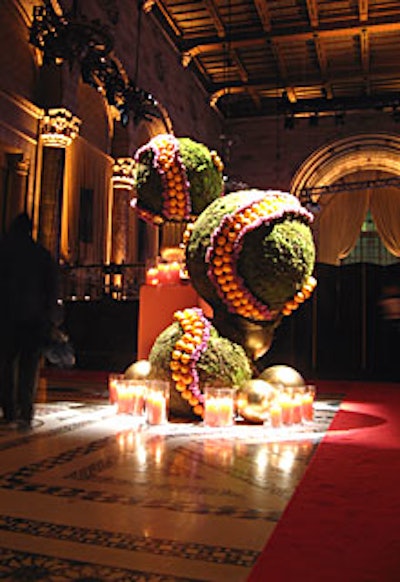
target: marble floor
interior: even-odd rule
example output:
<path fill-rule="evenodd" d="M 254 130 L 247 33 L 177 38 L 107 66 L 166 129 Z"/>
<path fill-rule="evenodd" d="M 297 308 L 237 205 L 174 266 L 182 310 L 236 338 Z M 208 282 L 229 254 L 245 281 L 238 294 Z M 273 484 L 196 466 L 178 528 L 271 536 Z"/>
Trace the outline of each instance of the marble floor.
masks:
<path fill-rule="evenodd" d="M 90 391 L 48 389 L 37 402 L 33 430 L 26 434 L 1 426 L 0 431 L 1 468 L 0 473 L 0 511 L 1 535 L 0 579 L 27 582 L 35 580 L 96 582 L 101 581 L 181 581 L 238 582 L 245 581 L 298 484 L 313 454 L 339 406 L 338 397 L 317 393 L 314 422 L 296 429 L 273 429 L 266 426 L 238 424 L 231 428 L 206 428 L 199 423 L 171 422 L 163 426 L 149 426 L 129 415 L 118 415 L 102 390 L 95 391 L 92 386 Z"/>

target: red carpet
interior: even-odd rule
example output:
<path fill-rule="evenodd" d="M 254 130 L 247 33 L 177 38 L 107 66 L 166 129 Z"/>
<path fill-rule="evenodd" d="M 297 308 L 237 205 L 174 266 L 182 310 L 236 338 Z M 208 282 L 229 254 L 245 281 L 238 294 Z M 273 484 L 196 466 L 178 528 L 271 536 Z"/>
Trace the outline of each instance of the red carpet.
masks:
<path fill-rule="evenodd" d="M 347 394 L 327 434 L 320 445 L 301 482 L 247 581 L 256 582 L 400 582 L 400 384 L 381 384 L 334 382 L 318 382 L 319 390 L 331 392 L 335 390 Z"/>

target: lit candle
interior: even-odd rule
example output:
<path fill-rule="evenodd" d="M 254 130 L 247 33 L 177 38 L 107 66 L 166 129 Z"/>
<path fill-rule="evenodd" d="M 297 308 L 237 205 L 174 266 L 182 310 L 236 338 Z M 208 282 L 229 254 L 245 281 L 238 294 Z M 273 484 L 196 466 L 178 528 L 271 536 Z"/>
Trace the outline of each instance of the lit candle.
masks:
<path fill-rule="evenodd" d="M 132 396 L 131 391 L 125 380 L 121 380 L 117 381 L 116 388 L 117 410 L 118 414 L 127 414 L 131 413 L 132 409 Z"/>
<path fill-rule="evenodd" d="M 293 423 L 296 424 L 300 424 L 302 421 L 303 412 L 302 403 L 302 398 L 301 394 L 295 394 L 292 401 L 293 407 Z"/>
<path fill-rule="evenodd" d="M 178 284 L 181 282 L 180 279 L 180 275 L 181 267 L 179 263 L 180 262 L 175 261 L 169 264 L 170 271 L 170 279 L 172 284 Z"/>
<path fill-rule="evenodd" d="M 214 388 L 206 388 L 205 393 L 204 416 L 204 424 L 211 427 L 221 427 L 230 426 L 233 424 L 234 410 L 234 391 L 229 388 Z"/>
<path fill-rule="evenodd" d="M 282 409 L 279 403 L 275 402 L 271 405 L 270 410 L 270 418 L 271 426 L 274 428 L 278 428 L 281 426 L 282 422 Z"/>
<path fill-rule="evenodd" d="M 146 386 L 140 381 L 131 385 L 132 397 L 132 414 L 140 416 L 144 413 L 145 402 L 146 390 Z"/>
<path fill-rule="evenodd" d="M 169 265 L 166 263 L 159 263 L 158 268 L 158 276 L 159 284 L 163 285 L 171 283 L 170 282 L 170 274 Z"/>
<path fill-rule="evenodd" d="M 151 392 L 148 397 L 146 402 L 147 416 L 147 421 L 149 424 L 156 425 L 166 422 L 167 410 L 166 399 L 162 394 Z"/>
<path fill-rule="evenodd" d="M 169 389 L 169 383 L 164 381 L 153 380 L 147 394 L 146 403 L 146 418 L 149 425 L 158 425 L 166 423 L 168 420 L 168 411 Z"/>
<path fill-rule="evenodd" d="M 116 373 L 111 373 L 108 377 L 108 386 L 109 400 L 110 404 L 115 404 L 117 401 L 117 383 L 119 380 L 123 380 L 125 378 L 124 374 Z"/>
<path fill-rule="evenodd" d="M 118 380 L 116 384 L 117 400 L 117 409 L 118 413 L 127 414 L 132 414 L 136 416 L 140 416 L 144 413 L 144 408 L 146 389 L 144 380 L 126 379 Z"/>
<path fill-rule="evenodd" d="M 314 407 L 313 405 L 315 397 L 315 387 L 311 385 L 305 387 L 305 391 L 302 397 L 302 411 L 303 419 L 307 421 L 312 421 L 314 417 Z"/>
<path fill-rule="evenodd" d="M 152 285 L 154 286 L 159 284 L 159 272 L 157 268 L 155 267 L 150 267 L 146 272 L 146 284 L 148 285 Z"/>
<path fill-rule="evenodd" d="M 286 395 L 282 395 L 280 401 L 282 412 L 282 422 L 283 424 L 288 426 L 293 424 L 293 403 L 292 399 L 288 396 Z"/>

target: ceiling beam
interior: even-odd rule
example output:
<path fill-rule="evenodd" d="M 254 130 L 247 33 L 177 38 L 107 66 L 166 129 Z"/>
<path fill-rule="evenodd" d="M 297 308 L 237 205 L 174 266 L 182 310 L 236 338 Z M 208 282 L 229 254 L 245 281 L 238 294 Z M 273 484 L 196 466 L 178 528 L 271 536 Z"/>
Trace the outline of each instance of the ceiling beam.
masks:
<path fill-rule="evenodd" d="M 218 37 L 225 38 L 226 34 L 224 25 L 215 4 L 212 0 L 205 0 L 205 4 L 212 18 L 215 28 L 216 28 Z"/>
<path fill-rule="evenodd" d="M 369 35 L 367 30 L 362 30 L 360 37 L 360 41 L 361 65 L 363 73 L 365 77 L 365 89 L 368 94 L 370 93 L 370 46 Z"/>
<path fill-rule="evenodd" d="M 272 29 L 271 22 L 270 13 L 267 4 L 266 0 L 254 0 L 254 4 L 263 27 L 263 30 L 268 33 L 270 33 Z"/>
<path fill-rule="evenodd" d="M 360 22 L 364 23 L 368 21 L 368 10 L 369 8 L 368 3 L 369 5 L 368 0 L 358 0 L 358 6 L 359 16 Z"/>
<path fill-rule="evenodd" d="M 248 84 L 248 74 L 236 51 L 231 49 L 230 53 L 230 57 L 232 62 L 235 66 L 243 83 Z M 261 105 L 261 101 L 257 91 L 255 87 L 248 85 L 248 92 L 252 99 L 258 110 Z"/>
<path fill-rule="evenodd" d="M 280 78 L 281 78 L 285 87 L 283 90 L 290 102 L 295 102 L 296 98 L 294 89 L 287 80 L 287 71 L 285 63 L 280 52 L 279 46 L 271 39 L 271 45 Z M 270 13 L 267 4 L 266 0 L 254 0 L 254 4 L 263 27 L 264 31 L 269 34 L 272 29 Z"/>
<path fill-rule="evenodd" d="M 286 94 L 284 85 L 278 86 L 275 81 L 271 81 L 271 79 L 259 79 L 254 80 L 250 83 L 234 82 L 227 84 L 221 83 L 213 84 L 209 89 L 209 99 L 211 104 L 215 106 L 217 102 L 223 95 L 230 94 L 238 94 L 248 92 L 252 88 L 266 92 L 280 93 L 286 96 L 287 103 L 291 106 L 296 107 L 297 100 L 290 100 L 289 95 Z M 388 103 L 392 104 L 396 102 L 400 107 L 400 95 L 398 91 L 372 97 L 368 95 L 357 97 L 360 101 L 368 102 L 378 106 L 381 101 L 385 104 Z M 363 75 L 357 75 L 351 74 L 345 77 L 335 78 L 335 82 L 345 81 L 351 78 L 354 82 L 361 83 L 365 80 Z M 301 89 L 310 87 L 310 82 L 306 83 L 303 78 L 297 82 L 293 82 L 293 86 Z M 333 107 L 328 103 L 333 100 L 321 96 L 321 99 L 301 100 L 303 103 L 311 101 L 327 102 L 327 107 Z M 386 74 L 377 74 L 372 76 L 372 79 L 376 81 L 380 78 L 387 78 Z M 324 87 L 319 80 L 315 80 L 315 87 L 320 86 L 321 92 Z M 334 101 L 339 102 L 349 100 L 349 98 L 338 99 Z"/>
<path fill-rule="evenodd" d="M 307 0 L 307 8 L 310 24 L 313 28 L 318 28 L 319 24 L 319 20 L 318 7 L 317 0 Z"/>
<path fill-rule="evenodd" d="M 223 112 L 229 109 L 231 116 L 238 117 L 259 115 L 274 116 L 278 115 L 289 116 L 295 118 L 307 118 L 317 116 L 322 117 L 333 116 L 338 118 L 356 112 L 370 110 L 379 110 L 394 115 L 399 103 L 399 98 L 397 92 L 391 95 L 359 98 L 345 98 L 328 100 L 324 99 L 305 99 L 299 100 L 294 104 L 290 104 L 284 99 L 268 98 L 262 99 L 260 109 L 256 112 L 253 108 L 248 106 L 248 102 L 236 100 L 234 104 L 229 104 L 229 101 L 218 106 L 218 100 L 224 95 L 236 94 L 238 95 L 244 92 L 237 88 L 222 91 L 209 103 L 217 110 Z"/>
<path fill-rule="evenodd" d="M 242 34 L 235 34 L 230 37 L 229 41 L 231 48 L 244 48 L 262 46 L 273 40 L 278 43 L 283 43 L 301 41 L 314 40 L 316 32 L 319 39 L 347 37 L 361 34 L 363 30 L 375 33 L 383 33 L 400 31 L 400 22 L 387 21 L 387 22 L 378 21 L 374 22 L 370 21 L 361 25 L 345 26 L 344 24 L 327 28 L 320 27 L 317 31 L 309 29 L 301 31 L 298 30 L 290 32 L 284 31 L 273 31 L 268 34 L 250 36 Z M 180 43 L 181 52 L 186 55 L 189 60 L 194 57 L 207 52 L 220 52 L 224 45 L 224 42 L 216 37 L 211 37 L 192 40 L 182 40 Z"/>
<path fill-rule="evenodd" d="M 147 3 L 145 0 L 143 8 L 145 12 L 150 12 L 155 4 L 168 25 L 173 33 L 177 37 L 181 37 L 182 33 L 180 29 L 176 24 L 174 18 L 170 14 L 170 13 L 161 0 L 147 0 Z"/>
<path fill-rule="evenodd" d="M 332 98 L 333 94 L 332 93 L 332 87 L 328 80 L 328 62 L 325 50 L 317 33 L 314 37 L 314 44 L 323 83 L 327 98 Z"/>

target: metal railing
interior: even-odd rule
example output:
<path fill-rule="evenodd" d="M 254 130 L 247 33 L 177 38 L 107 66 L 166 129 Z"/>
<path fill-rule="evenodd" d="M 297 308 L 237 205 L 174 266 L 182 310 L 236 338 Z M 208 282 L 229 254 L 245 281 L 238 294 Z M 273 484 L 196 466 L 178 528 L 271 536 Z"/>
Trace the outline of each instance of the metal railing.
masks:
<path fill-rule="evenodd" d="M 138 299 L 140 287 L 145 281 L 145 265 L 141 263 L 136 264 L 78 265 L 79 266 L 60 265 L 60 296 L 63 300 L 78 301 L 92 301 L 107 298 L 111 298 L 115 300 L 131 300 Z"/>

